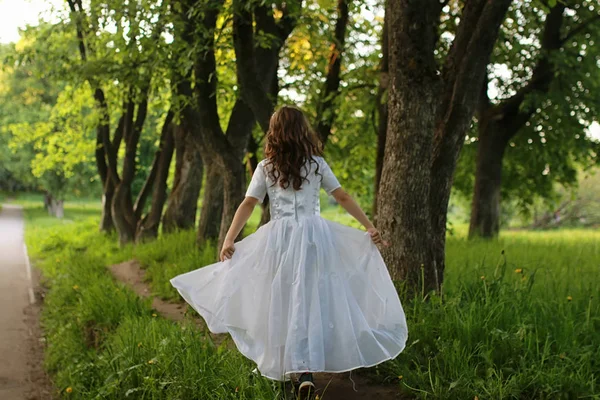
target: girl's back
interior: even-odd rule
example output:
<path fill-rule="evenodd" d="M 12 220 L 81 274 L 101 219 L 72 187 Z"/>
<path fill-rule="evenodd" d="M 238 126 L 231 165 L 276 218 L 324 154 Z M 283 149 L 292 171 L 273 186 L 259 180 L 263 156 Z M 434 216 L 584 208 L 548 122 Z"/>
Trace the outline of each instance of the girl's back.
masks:
<path fill-rule="evenodd" d="M 261 161 L 256 169 L 246 195 L 263 201 L 265 194 L 269 195 L 271 219 L 311 217 L 320 215 L 320 189 L 322 188 L 329 194 L 341 186 L 325 160 L 319 156 L 314 156 L 312 162 L 306 160 L 302 168 L 304 179 L 299 190 L 294 189 L 292 184 L 285 188 L 281 186 L 279 181 L 275 181 L 273 175 L 268 172 L 275 167 L 266 160 Z"/>

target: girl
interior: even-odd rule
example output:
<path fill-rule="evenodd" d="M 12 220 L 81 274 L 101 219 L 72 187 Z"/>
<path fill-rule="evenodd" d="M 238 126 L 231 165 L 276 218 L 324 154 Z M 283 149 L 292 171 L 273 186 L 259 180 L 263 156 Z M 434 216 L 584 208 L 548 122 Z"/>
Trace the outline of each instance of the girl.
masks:
<path fill-rule="evenodd" d="M 242 354 L 254 361 L 262 375 L 275 380 L 287 380 L 292 373 L 301 373 L 299 392 L 315 390 L 311 372 L 342 372 L 375 365 L 395 357 L 403 350 L 407 339 L 407 328 L 403 309 L 386 267 L 375 244 L 383 243 L 380 234 L 354 200 L 344 191 L 328 165 L 321 156 L 320 144 L 302 112 L 286 105 L 273 114 L 266 139 L 265 158 L 256 168 L 244 200 L 237 210 L 220 253 L 220 262 L 173 278 L 171 282 L 184 298 L 206 321 L 209 329 L 215 333 L 229 333 Z M 342 207 L 365 227 L 367 233 L 320 218 L 319 188 L 333 196 Z M 271 221 L 238 243 L 233 243 L 256 206 L 269 193 Z"/>

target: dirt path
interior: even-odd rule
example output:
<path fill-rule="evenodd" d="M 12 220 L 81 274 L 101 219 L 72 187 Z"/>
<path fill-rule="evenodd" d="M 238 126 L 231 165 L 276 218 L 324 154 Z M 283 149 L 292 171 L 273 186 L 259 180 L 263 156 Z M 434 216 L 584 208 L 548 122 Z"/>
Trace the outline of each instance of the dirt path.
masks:
<path fill-rule="evenodd" d="M 331 374 L 327 373 L 315 374 L 315 383 L 323 400 L 397 400 L 401 399 L 394 387 L 388 386 L 371 384 L 366 378 L 360 375 L 360 371 L 354 371 L 351 377 L 349 373 L 337 374 Z M 145 272 L 137 261 L 134 260 L 114 265 L 109 268 L 115 278 L 131 287 L 140 297 L 148 297 L 152 295 L 145 278 Z M 182 321 L 186 316 L 187 306 L 183 303 L 172 303 L 164 301 L 157 297 L 152 297 L 152 306 L 162 317 L 176 321 Z M 216 343 L 223 341 L 228 335 L 211 335 Z M 199 327 L 204 328 L 204 321 L 200 318 L 195 318 Z"/>
<path fill-rule="evenodd" d="M 21 207 L 4 204 L 0 213 L 0 400 L 22 400 L 51 399 L 52 393 L 48 380 L 43 370 L 43 345 L 39 322 L 40 303 L 36 297 L 38 277 L 31 269 L 26 254 L 23 239 L 23 223 Z"/>

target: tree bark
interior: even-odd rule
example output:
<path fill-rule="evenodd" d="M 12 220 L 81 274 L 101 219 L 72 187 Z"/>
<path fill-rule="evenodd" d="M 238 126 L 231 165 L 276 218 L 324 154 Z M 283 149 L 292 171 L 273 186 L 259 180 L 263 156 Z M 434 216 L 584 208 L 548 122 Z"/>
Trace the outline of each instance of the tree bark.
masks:
<path fill-rule="evenodd" d="M 380 216 L 379 225 L 383 237 L 392 242 L 393 246 L 383 249 L 382 253 L 393 279 L 404 281 L 410 293 L 423 293 L 441 289 L 445 264 L 444 257 L 447 209 L 453 174 L 466 132 L 476 108 L 477 100 L 472 94 L 480 92 L 486 67 L 497 36 L 499 27 L 510 5 L 510 0 L 487 1 L 473 0 L 466 3 L 455 38 L 440 75 L 434 54 L 438 34 L 437 27 L 442 4 L 436 0 L 416 2 L 401 0 L 387 3 L 389 46 L 389 75 L 388 126 L 377 209 Z"/>
<path fill-rule="evenodd" d="M 389 73 L 388 24 L 388 12 L 385 13 L 381 44 L 382 50 L 382 57 L 380 63 L 380 70 L 379 85 L 376 99 L 377 101 L 378 118 L 377 133 L 377 149 L 376 158 L 375 179 L 373 209 L 373 217 L 376 224 L 377 222 L 377 207 L 378 195 L 384 159 L 385 145 L 386 144 L 388 116 L 387 93 L 389 77 Z"/>
<path fill-rule="evenodd" d="M 477 155 L 474 194 L 472 204 L 469 237 L 479 236 L 488 238 L 497 236 L 500 229 L 502 162 L 507 143 L 504 139 L 505 135 L 496 133 L 501 129 L 492 121 L 480 121 L 479 137 Z"/>
<path fill-rule="evenodd" d="M 223 191 L 223 181 L 221 171 L 216 164 L 212 163 L 206 167 L 206 180 L 200 218 L 197 234 L 197 244 L 201 246 L 210 241 L 217 241 L 219 236 L 223 209 L 224 196 Z"/>
<path fill-rule="evenodd" d="M 174 139 L 172 119 L 174 115 L 172 111 L 169 111 L 163 126 L 160 143 L 155 155 L 155 161 L 149 178 L 152 177 L 152 202 L 149 211 L 138 224 L 136 235 L 136 241 L 143 241 L 149 239 L 153 239 L 157 237 L 163 209 L 167 196 L 167 180 L 171 163 L 174 147 Z M 136 212 L 138 208 L 143 206 L 136 202 Z"/>
<path fill-rule="evenodd" d="M 238 206 L 239 206 L 243 198 L 244 190 L 244 171 L 243 164 L 235 158 L 227 165 L 227 171 L 223 178 L 223 209 L 219 235 L 218 248 L 221 248 Z M 240 231 L 240 236 L 243 234 Z"/>
<path fill-rule="evenodd" d="M 172 190 L 168 200 L 168 204 L 163 217 L 163 232 L 171 232 L 182 229 L 192 229 L 195 225 L 198 199 L 202 185 L 203 165 L 203 161 L 198 150 L 195 137 L 186 125 L 177 127 L 175 136 L 176 158 L 176 166 L 175 177 Z"/>
<path fill-rule="evenodd" d="M 136 108 L 131 101 L 128 109 L 123 131 L 123 138 L 125 141 L 125 155 L 123 160 L 122 175 L 120 180 L 116 186 L 112 204 L 112 210 L 113 220 L 119 237 L 119 241 L 121 245 L 134 241 L 138 220 L 133 203 L 131 185 L 135 176 L 136 170 L 136 157 L 139 140 L 144 122 L 147 114 L 149 85 L 142 89 L 141 98 L 140 102 L 137 107 L 137 114 L 134 122 L 133 114 Z M 116 169 L 115 162 L 111 168 Z"/>
<path fill-rule="evenodd" d="M 103 186 L 102 203 L 102 210 L 100 224 L 100 232 L 111 232 L 115 229 L 112 217 L 112 204 L 114 193 L 114 185 L 111 179 L 106 179 L 106 180 Z"/>

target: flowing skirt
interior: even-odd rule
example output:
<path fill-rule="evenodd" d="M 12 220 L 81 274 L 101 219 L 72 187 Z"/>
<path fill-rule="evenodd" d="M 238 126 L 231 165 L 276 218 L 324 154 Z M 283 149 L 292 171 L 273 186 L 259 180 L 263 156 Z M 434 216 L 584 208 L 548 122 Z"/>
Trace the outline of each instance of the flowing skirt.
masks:
<path fill-rule="evenodd" d="M 362 367 L 369 367 L 394 358 L 404 349 L 408 332 L 404 313 L 397 293 L 379 251 L 365 232 L 314 216 L 298 219 L 286 218 L 271 221 L 235 245 L 236 250 L 232 259 L 207 266 L 175 277 L 170 281 L 187 302 L 202 316 L 213 333 L 229 333 L 241 353 L 255 362 L 262 375 L 275 380 L 286 380 L 291 373 L 308 372 L 343 372 Z"/>

